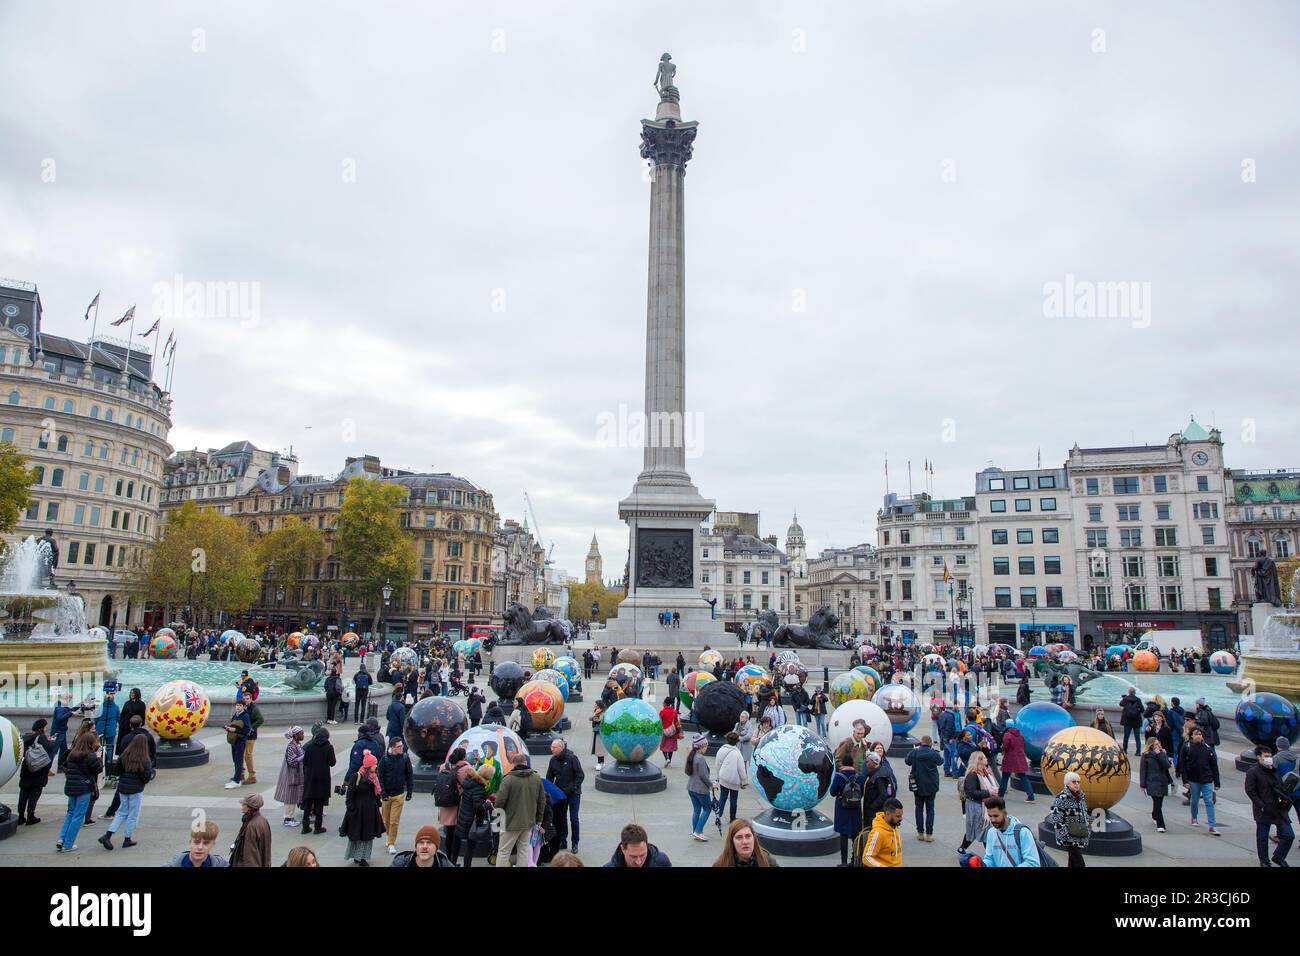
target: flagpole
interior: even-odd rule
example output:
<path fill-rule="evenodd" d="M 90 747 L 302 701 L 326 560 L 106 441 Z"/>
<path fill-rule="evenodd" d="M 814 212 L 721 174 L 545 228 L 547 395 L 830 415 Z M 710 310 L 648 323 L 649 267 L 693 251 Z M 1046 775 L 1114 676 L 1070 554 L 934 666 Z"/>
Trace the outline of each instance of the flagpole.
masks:
<path fill-rule="evenodd" d="M 169 358 L 167 381 L 166 391 L 170 394 L 174 367 L 174 359 L 177 343 L 173 342 Z"/>
<path fill-rule="evenodd" d="M 92 383 L 94 378 L 93 371 L 93 358 L 94 342 L 97 326 L 100 293 L 97 293 L 95 300 L 95 313 L 92 322 L 92 333 L 88 345 L 88 351 L 87 362 L 92 365 L 91 374 Z"/>
<path fill-rule="evenodd" d="M 128 340 L 125 365 L 124 370 L 128 395 L 130 390 L 129 384 L 130 372 L 129 364 L 133 334 L 135 317 L 134 308 L 131 315 L 131 321 L 130 330 L 128 334 Z"/>

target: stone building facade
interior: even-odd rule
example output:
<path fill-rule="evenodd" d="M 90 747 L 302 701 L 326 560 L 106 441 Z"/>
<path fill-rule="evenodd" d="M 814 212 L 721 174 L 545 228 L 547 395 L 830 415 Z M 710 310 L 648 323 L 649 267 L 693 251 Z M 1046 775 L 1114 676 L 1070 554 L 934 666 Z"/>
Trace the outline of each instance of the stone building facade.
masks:
<path fill-rule="evenodd" d="M 1253 630 L 1250 609 L 1255 600 L 1251 569 L 1257 559 L 1266 554 L 1278 563 L 1294 559 L 1300 552 L 1300 469 L 1277 469 L 1272 471 L 1235 470 L 1229 471 L 1226 507 L 1226 520 L 1230 546 L 1233 602 L 1232 607 L 1237 616 L 1241 634 L 1251 634 Z"/>

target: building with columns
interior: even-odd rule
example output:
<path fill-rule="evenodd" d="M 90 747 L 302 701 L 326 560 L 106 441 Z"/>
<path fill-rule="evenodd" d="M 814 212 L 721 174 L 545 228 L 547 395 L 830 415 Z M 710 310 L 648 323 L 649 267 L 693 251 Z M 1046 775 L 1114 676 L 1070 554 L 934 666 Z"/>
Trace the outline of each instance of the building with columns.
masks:
<path fill-rule="evenodd" d="M 545 551 L 529 530 L 526 518 L 522 524 L 512 519 L 502 521 L 495 535 L 492 552 L 492 603 L 494 616 L 498 622 L 510 603 L 520 603 L 532 610 L 546 601 L 545 578 Z"/>
<path fill-rule="evenodd" d="M 173 453 L 167 439 L 172 425 L 170 395 L 154 381 L 154 357 L 138 344 L 101 335 L 84 343 L 48 332 L 36 284 L 0 279 L 0 440 L 14 444 L 35 471 L 36 480 L 30 489 L 30 505 L 17 522 L 15 537 L 41 536 L 50 528 L 61 552 L 55 579 L 59 589 L 76 591 L 83 599 L 88 624 L 109 627 L 138 627 L 145 623 L 144 606 L 129 591 L 128 578 L 157 538 L 164 462 Z"/>
<path fill-rule="evenodd" d="M 716 600 L 716 616 L 730 630 L 754 620 L 764 610 L 774 610 L 782 621 L 789 620 L 789 571 L 787 557 L 777 546 L 777 538 L 773 535 L 763 538 L 748 532 L 757 530 L 757 524 L 744 524 L 745 531 L 728 522 L 720 527 L 715 523 L 714 527 L 701 530 L 698 562 L 701 576 L 701 596 L 707 601 Z"/>
<path fill-rule="evenodd" d="M 1226 507 L 1226 522 L 1229 539 L 1233 598 L 1233 610 L 1237 615 L 1240 634 L 1253 634 L 1250 609 L 1255 600 L 1251 568 L 1258 558 L 1267 555 L 1278 563 L 1295 558 L 1300 552 L 1300 469 L 1277 469 L 1268 471 L 1236 470 L 1229 471 Z"/>

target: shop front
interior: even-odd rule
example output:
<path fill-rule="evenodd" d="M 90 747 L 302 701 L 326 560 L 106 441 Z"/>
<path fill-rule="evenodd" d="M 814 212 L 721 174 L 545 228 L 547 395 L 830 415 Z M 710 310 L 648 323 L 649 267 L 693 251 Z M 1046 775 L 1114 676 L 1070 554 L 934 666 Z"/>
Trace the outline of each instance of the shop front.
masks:
<path fill-rule="evenodd" d="M 1114 612 L 1080 612 L 1080 623 L 1084 649 L 1099 648 L 1121 643 L 1135 643 L 1146 631 L 1182 629 L 1200 631 L 1204 648 L 1208 652 L 1223 649 L 1235 649 L 1239 630 L 1235 616 L 1231 611 L 1209 612 L 1147 612 L 1121 617 Z"/>
<path fill-rule="evenodd" d="M 1059 643 L 1075 648 L 1075 626 L 1071 623 L 1063 623 L 1045 622 L 1043 623 L 1022 623 L 1018 625 L 1019 633 L 1019 643 L 1014 645 L 1025 650 L 1032 646 Z"/>

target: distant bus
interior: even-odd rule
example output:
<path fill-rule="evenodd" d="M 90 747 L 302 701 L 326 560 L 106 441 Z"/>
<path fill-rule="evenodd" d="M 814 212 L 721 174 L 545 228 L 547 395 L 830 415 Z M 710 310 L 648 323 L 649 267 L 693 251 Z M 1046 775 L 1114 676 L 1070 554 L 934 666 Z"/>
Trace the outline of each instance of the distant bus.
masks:
<path fill-rule="evenodd" d="M 472 639 L 476 638 L 484 641 L 487 637 L 500 638 L 504 630 L 503 625 L 487 624 L 475 624 L 469 625 L 468 632 L 468 637 Z"/>

